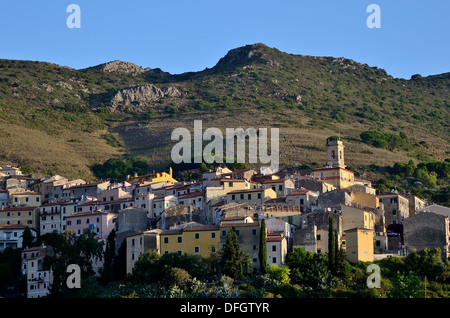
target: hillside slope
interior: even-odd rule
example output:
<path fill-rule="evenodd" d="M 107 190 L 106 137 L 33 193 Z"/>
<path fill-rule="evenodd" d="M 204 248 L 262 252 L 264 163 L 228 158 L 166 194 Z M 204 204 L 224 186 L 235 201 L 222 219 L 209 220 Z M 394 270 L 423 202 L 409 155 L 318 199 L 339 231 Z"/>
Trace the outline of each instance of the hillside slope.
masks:
<path fill-rule="evenodd" d="M 193 129 L 193 119 L 203 119 L 203 129 L 216 126 L 224 131 L 226 127 L 280 128 L 280 162 L 285 165 L 306 163 L 319 166 L 326 162 L 325 139 L 332 135 L 339 135 L 346 141 L 346 163 L 353 167 L 374 163 L 384 165 L 421 159 L 444 160 L 449 154 L 450 73 L 426 77 L 415 76 L 410 80 L 393 78 L 383 70 L 343 58 L 303 56 L 286 53 L 259 43 L 230 50 L 213 68 L 180 74 L 170 74 L 159 69 L 143 68 L 128 62 L 115 61 L 85 69 L 77 70 L 43 62 L 0 60 L 0 161 L 29 166 L 37 172 L 63 174 L 73 177 L 92 178 L 91 165 L 125 153 L 144 156 L 154 168 L 166 168 L 170 163 L 170 149 L 175 143 L 170 140 L 171 131 L 178 126 Z M 363 143 L 359 135 L 366 130 L 377 130 L 400 134 L 405 141 L 403 146 L 393 149 L 377 148 Z"/>

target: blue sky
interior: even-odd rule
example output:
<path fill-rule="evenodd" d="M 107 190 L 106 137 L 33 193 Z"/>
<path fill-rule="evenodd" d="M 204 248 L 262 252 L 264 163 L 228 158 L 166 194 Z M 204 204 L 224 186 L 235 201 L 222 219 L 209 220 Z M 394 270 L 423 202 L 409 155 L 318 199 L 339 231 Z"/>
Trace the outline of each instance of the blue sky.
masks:
<path fill-rule="evenodd" d="M 190 71 L 199 71 L 212 66 L 231 49 L 248 44 L 260 42 L 288 53 L 308 55 L 343 57 L 385 69 L 390 75 L 409 79 L 414 74 L 429 75 L 450 72 L 450 0 L 444 0 L 308 0 L 281 0 L 277 1 L 253 0 L 227 1 L 207 0 L 133 0 L 123 1 L 74 0 L 34 1 L 16 0 L 2 3 L 0 10 L 0 58 L 51 62 L 79 69 L 114 60 L 128 61 L 144 67 L 159 68 L 174 74 Z M 81 7 L 81 29 L 69 29 L 66 24 L 68 5 L 74 3 Z M 367 5 L 378 4 L 381 9 L 381 29 L 369 29 L 365 21 L 370 14 L 366 12 Z"/>

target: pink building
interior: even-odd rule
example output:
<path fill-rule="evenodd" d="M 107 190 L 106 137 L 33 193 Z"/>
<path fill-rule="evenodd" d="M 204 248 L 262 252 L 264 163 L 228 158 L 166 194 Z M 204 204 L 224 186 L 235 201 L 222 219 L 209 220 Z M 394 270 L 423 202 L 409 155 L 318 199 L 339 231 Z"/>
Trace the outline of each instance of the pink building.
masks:
<path fill-rule="evenodd" d="M 96 233 L 96 238 L 102 239 L 106 239 L 110 232 L 114 227 L 113 219 L 117 218 L 117 213 L 110 213 L 97 210 L 98 211 L 76 213 L 72 215 L 66 217 L 66 229 L 74 232 L 78 235 L 82 234 L 85 229 L 89 229 Z"/>

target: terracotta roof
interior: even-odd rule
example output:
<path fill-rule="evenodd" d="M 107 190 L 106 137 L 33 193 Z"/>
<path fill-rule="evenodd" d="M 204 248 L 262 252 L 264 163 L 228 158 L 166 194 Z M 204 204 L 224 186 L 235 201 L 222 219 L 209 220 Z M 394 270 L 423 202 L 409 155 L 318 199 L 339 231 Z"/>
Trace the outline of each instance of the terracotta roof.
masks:
<path fill-rule="evenodd" d="M 18 195 L 41 195 L 37 192 L 31 191 L 22 191 L 24 192 L 20 192 L 12 193 L 11 196 Z"/>
<path fill-rule="evenodd" d="M 112 213 L 105 212 L 103 211 L 95 210 L 97 211 L 83 212 L 75 213 L 67 216 L 66 218 L 71 218 L 83 216 L 93 215 L 102 214 L 107 215 Z"/>
<path fill-rule="evenodd" d="M 184 228 L 184 231 L 208 231 L 219 230 L 220 227 L 217 225 L 191 225 L 193 226 L 188 226 Z"/>
<path fill-rule="evenodd" d="M 268 189 L 243 189 L 241 190 L 234 190 L 227 193 L 228 194 L 240 193 L 255 192 L 261 192 L 266 190 Z"/>
<path fill-rule="evenodd" d="M 273 180 L 263 180 L 258 183 L 262 183 L 260 184 L 268 183 L 283 183 L 288 179 L 277 179 Z"/>
<path fill-rule="evenodd" d="M 278 242 L 276 241 L 280 242 L 286 239 L 284 238 L 286 237 L 282 237 L 278 236 L 276 237 L 267 237 L 266 240 L 268 242 Z"/>
<path fill-rule="evenodd" d="M 229 222 L 230 223 L 225 222 L 221 222 L 220 226 L 221 228 L 226 227 L 244 227 L 259 226 L 259 222 L 245 223 L 241 222 L 237 223 Z"/>
<path fill-rule="evenodd" d="M 195 192 L 189 193 L 178 198 L 181 199 L 191 198 L 193 197 L 204 196 L 204 194 L 206 193 L 197 191 Z"/>
<path fill-rule="evenodd" d="M 26 206 L 28 207 L 18 207 L 8 208 L 4 208 L 0 209 L 0 213 L 2 211 L 16 211 L 33 210 L 37 208 L 35 207 L 30 207 Z"/>
<path fill-rule="evenodd" d="M 0 230 L 7 229 L 25 229 L 26 227 L 25 225 L 21 224 L 8 224 L 0 226 Z"/>

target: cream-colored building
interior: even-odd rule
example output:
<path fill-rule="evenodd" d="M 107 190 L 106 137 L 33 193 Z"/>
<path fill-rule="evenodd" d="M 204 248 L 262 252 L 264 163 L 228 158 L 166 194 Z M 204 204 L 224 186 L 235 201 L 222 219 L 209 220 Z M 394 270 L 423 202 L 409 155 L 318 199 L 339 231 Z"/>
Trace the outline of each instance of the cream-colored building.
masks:
<path fill-rule="evenodd" d="M 339 205 L 342 212 L 342 227 L 343 231 L 353 228 L 357 227 L 369 229 L 374 231 L 375 218 L 374 213 L 370 211 L 366 211 L 363 209 L 351 206 L 343 205 Z"/>
<path fill-rule="evenodd" d="M 156 251 L 156 253 L 160 254 L 160 233 L 163 231 L 159 229 L 153 229 L 129 235 L 126 239 L 127 254 L 126 258 L 127 274 L 131 273 L 134 267 L 136 262 L 139 258 L 143 254 L 150 250 Z"/>
<path fill-rule="evenodd" d="M 374 262 L 374 230 L 368 229 L 357 227 L 358 228 L 349 229 L 345 231 L 345 240 L 347 260 L 352 263 L 356 263 L 359 261 L 370 262 Z"/>
<path fill-rule="evenodd" d="M 261 207 L 267 200 L 273 199 L 277 197 L 276 192 L 271 188 L 264 189 L 249 189 L 232 191 L 227 193 L 227 203 L 235 202 L 239 204 L 242 203 L 246 203 L 252 205 Z"/>

